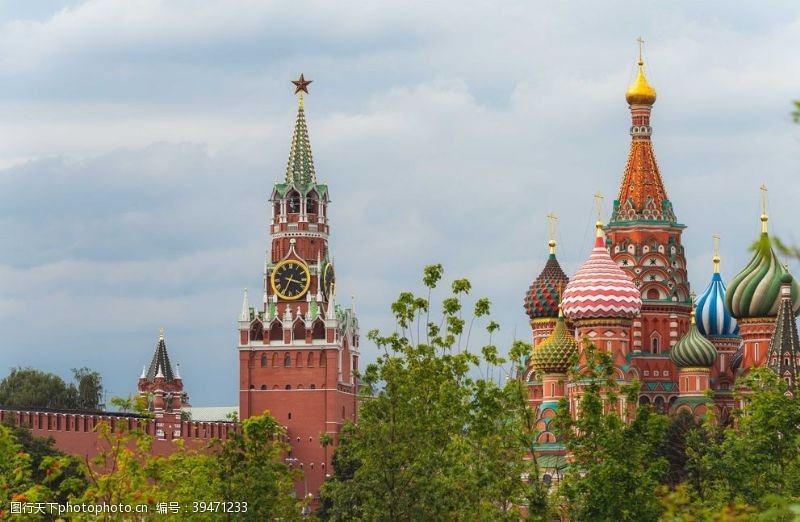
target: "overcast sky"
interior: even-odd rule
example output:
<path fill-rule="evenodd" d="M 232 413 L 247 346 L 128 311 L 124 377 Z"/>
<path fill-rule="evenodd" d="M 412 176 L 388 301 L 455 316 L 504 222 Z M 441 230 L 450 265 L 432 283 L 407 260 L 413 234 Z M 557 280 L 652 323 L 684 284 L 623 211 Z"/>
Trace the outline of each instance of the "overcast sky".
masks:
<path fill-rule="evenodd" d="M 795 2 L 598 2 L 466 1 L 299 2 L 174 0 L 97 1 L 3 0 L 0 9 L 0 368 L 29 365 L 68 376 L 71 366 L 99 369 L 112 396 L 132 394 L 142 365 L 150 361 L 160 326 L 166 327 L 169 355 L 179 363 L 193 405 L 237 404 L 236 322 L 243 288 L 259 289 L 267 235 L 267 200 L 273 180 L 284 175 L 296 107 L 289 81 L 301 72 L 314 81 L 305 107 L 318 177 L 330 184 L 332 236 L 340 300 L 354 293 L 362 330 L 393 328 L 388 305 L 401 290 L 417 289 L 424 264 L 443 262 L 448 278 L 470 277 L 476 296 L 488 295 L 501 328 L 500 346 L 531 335 L 521 298 L 547 257 L 547 213 L 554 210 L 558 217 L 559 260 L 570 275 L 591 251 L 594 192 L 606 193 L 606 217 L 618 190 L 629 144 L 629 114 L 623 93 L 635 74 L 636 36 L 644 36 L 647 77 L 659 93 L 652 117 L 655 146 L 666 187 L 679 219 L 688 226 L 684 234 L 691 284 L 701 292 L 711 275 L 711 234 L 722 235 L 723 274 L 727 281 L 748 261 L 747 247 L 759 231 L 759 184 L 768 183 L 771 233 L 798 243 L 800 127 L 790 122 L 791 100 L 800 97 L 797 54 L 800 44 L 800 6 Z M 364 342 L 362 360 L 374 360 L 374 349 Z"/>

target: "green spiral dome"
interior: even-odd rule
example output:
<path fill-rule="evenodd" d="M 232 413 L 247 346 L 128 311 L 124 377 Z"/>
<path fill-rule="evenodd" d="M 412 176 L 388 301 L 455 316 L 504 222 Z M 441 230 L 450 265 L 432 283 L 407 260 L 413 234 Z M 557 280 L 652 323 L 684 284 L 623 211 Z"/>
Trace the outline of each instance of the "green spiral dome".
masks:
<path fill-rule="evenodd" d="M 693 319 L 689 330 L 673 347 L 670 353 L 671 360 L 680 368 L 710 367 L 714 364 L 718 353 L 714 345 L 700 333 Z"/>
<path fill-rule="evenodd" d="M 578 344 L 574 337 L 567 330 L 564 317 L 561 313 L 557 320 L 556 325 L 551 335 L 539 344 L 534 350 L 532 356 L 532 363 L 534 368 L 538 371 L 544 373 L 566 373 L 574 356 L 578 351 Z"/>
<path fill-rule="evenodd" d="M 763 232 L 757 244 L 755 254 L 748 264 L 731 282 L 728 287 L 725 298 L 725 305 L 733 316 L 738 319 L 776 316 L 780 300 L 780 293 L 781 278 L 788 272 L 780 263 L 772 247 L 770 238 L 767 233 Z M 796 280 L 791 285 L 791 295 L 795 316 L 800 310 L 800 289 Z"/>

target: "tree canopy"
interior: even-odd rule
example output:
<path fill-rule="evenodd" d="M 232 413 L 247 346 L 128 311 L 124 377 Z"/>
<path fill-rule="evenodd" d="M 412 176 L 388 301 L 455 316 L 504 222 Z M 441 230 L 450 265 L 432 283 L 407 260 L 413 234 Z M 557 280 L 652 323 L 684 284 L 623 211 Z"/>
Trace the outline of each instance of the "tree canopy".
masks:
<path fill-rule="evenodd" d="M 531 413 L 526 401 L 527 392 L 522 381 L 507 378 L 504 384 L 488 378 L 491 368 L 502 368 L 507 362 L 491 342 L 491 335 L 499 326 L 488 318 L 491 303 L 485 299 L 475 300 L 470 319 L 464 319 L 465 298 L 472 287 L 467 279 L 453 280 L 450 295 L 441 301 L 441 316 L 433 319 L 431 295 L 443 277 L 442 265 L 431 265 L 424 269 L 425 296 L 404 292 L 392 305 L 398 330 L 385 336 L 374 330 L 368 335 L 381 352 L 376 363 L 369 365 L 363 375 L 359 421 L 341 432 L 341 442 L 334 455 L 335 475 L 323 485 L 321 518 L 331 520 L 519 520 L 521 506 L 536 505 L 536 517 L 542 514 L 535 461 L 527 458 L 533 442 Z M 476 321 L 484 321 L 489 342 L 477 350 L 470 346 L 470 334 Z M 512 364 L 519 364 L 520 349 L 512 353 Z"/>
<path fill-rule="evenodd" d="M 9 374 L 0 381 L 0 406 L 9 407 L 95 410 L 100 410 L 103 390 L 102 379 L 99 373 L 88 368 L 72 368 L 73 382 L 67 383 L 58 375 L 31 368 L 19 368 L 12 368 Z"/>

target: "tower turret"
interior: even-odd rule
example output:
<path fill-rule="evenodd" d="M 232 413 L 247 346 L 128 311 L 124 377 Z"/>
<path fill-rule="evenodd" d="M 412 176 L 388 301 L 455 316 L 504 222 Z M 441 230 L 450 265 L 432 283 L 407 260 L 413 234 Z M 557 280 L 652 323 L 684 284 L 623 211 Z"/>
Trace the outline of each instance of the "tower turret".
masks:
<path fill-rule="evenodd" d="M 750 368 L 764 365 L 771 337 L 774 332 L 776 319 L 781 299 L 780 290 L 782 277 L 789 272 L 778 262 L 768 232 L 768 217 L 766 205 L 767 186 L 762 185 L 761 190 L 762 195 L 761 234 L 756 246 L 754 256 L 743 270 L 731 281 L 725 296 L 725 304 L 731 315 L 739 320 L 740 332 L 743 342 L 741 358 L 735 361 L 736 369 L 746 371 Z M 800 310 L 800 293 L 797 283 L 793 278 L 789 284 L 791 305 L 794 315 Z"/>
<path fill-rule="evenodd" d="M 246 293 L 238 317 L 239 394 L 240 418 L 244 419 L 268 411 L 287 428 L 288 441 L 292 446 L 292 456 L 304 470 L 306 480 L 296 483 L 296 490 L 300 495 L 315 494 L 326 476 L 331 473 L 332 446 L 319 444 L 321 433 L 335 441 L 344 422 L 357 420 L 359 329 L 354 310 L 335 305 L 335 279 L 332 258 L 328 250 L 329 228 L 328 207 L 330 202 L 327 185 L 318 181 L 310 143 L 304 99 L 311 81 L 302 76 L 293 82 L 297 99 L 297 111 L 285 175 L 274 185 L 270 198 L 271 219 L 269 229 L 270 244 L 264 265 L 261 307 L 258 311 L 250 308 Z"/>
<path fill-rule="evenodd" d="M 556 217 L 552 212 L 547 216 L 550 223 L 549 256 L 543 269 L 530 286 L 525 294 L 524 301 L 524 309 L 529 317 L 533 335 L 533 346 L 547 338 L 555 327 L 556 319 L 559 314 L 559 307 L 560 297 L 569 280 L 563 271 L 556 257 L 555 223 Z"/>
<path fill-rule="evenodd" d="M 695 309 L 691 313 L 691 323 L 688 331 L 672 348 L 670 355 L 671 359 L 679 369 L 679 398 L 672 404 L 673 411 L 679 411 L 685 409 L 698 416 L 704 414 L 713 401 L 706 394 L 710 384 L 710 369 L 717 359 L 717 351 L 714 345 L 699 332 L 695 317 Z"/>
<path fill-rule="evenodd" d="M 800 373 L 800 343 L 791 293 L 793 278 L 788 272 L 781 277 L 780 302 L 774 333 L 771 339 L 767 361 L 768 366 L 787 382 L 791 393 L 795 395 L 798 388 L 798 377 Z"/>

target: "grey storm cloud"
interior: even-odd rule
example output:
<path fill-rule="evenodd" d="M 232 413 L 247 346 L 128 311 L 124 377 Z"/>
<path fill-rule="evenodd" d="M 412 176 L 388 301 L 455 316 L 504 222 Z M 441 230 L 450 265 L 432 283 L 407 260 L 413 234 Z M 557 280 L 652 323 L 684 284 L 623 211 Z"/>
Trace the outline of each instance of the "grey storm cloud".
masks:
<path fill-rule="evenodd" d="M 238 378 L 235 322 L 244 286 L 258 302 L 268 225 L 266 201 L 273 181 L 284 174 L 295 109 L 288 81 L 302 71 L 314 81 L 306 107 L 317 172 L 332 187 L 332 247 L 342 302 L 354 294 L 362 328 L 393 329 L 388 305 L 400 291 L 418 288 L 422 266 L 441 261 L 449 278 L 470 277 L 474 296 L 488 296 L 503 330 L 495 341 L 500 347 L 530 336 L 521 296 L 547 259 L 546 213 L 558 213 L 559 260 L 571 274 L 591 249 L 594 192 L 606 194 L 606 213 L 617 191 L 628 148 L 629 115 L 622 94 L 635 73 L 635 36 L 645 34 L 648 77 L 660 96 L 653 110 L 654 142 L 667 189 L 680 220 L 689 226 L 684 235 L 692 287 L 701 291 L 711 272 L 711 234 L 722 234 L 723 274 L 729 279 L 748 259 L 747 247 L 758 232 L 759 184 L 770 185 L 771 232 L 797 242 L 795 211 L 800 129 L 789 121 L 790 101 L 800 97 L 793 49 L 800 47 L 800 8 L 789 2 L 761 6 L 718 2 L 670 5 L 623 2 L 381 2 L 143 1 L 130 3 L 96 0 L 83 2 L 9 2 L 0 14 L 0 358 L 6 366 L 31 365 L 66 375 L 70 367 L 87 365 L 102 371 L 112 395 L 131 394 L 142 365 L 152 355 L 160 325 L 166 326 L 171 359 L 179 361 L 194 405 L 235 404 Z M 364 362 L 374 359 L 372 347 L 364 346 Z"/>

